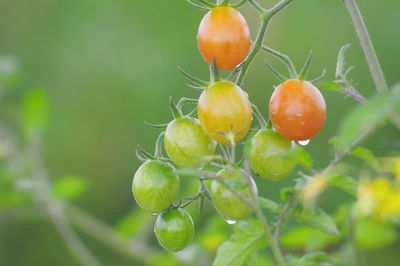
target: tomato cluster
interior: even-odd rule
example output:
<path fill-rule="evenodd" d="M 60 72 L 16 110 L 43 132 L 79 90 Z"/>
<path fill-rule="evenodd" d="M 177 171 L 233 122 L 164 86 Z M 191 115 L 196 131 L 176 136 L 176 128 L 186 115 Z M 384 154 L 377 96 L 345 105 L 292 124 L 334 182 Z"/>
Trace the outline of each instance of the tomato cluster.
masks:
<path fill-rule="evenodd" d="M 249 173 L 240 168 L 240 163 L 235 163 L 234 148 L 244 140 L 249 144 L 244 161 L 249 163 L 254 173 L 265 179 L 276 181 L 288 176 L 295 168 L 295 164 L 285 158 L 296 145 L 294 141 L 307 140 L 315 136 L 321 129 L 325 121 L 326 109 L 324 98 L 316 87 L 299 77 L 293 77 L 276 87 L 269 104 L 270 123 L 266 123 L 261 114 L 254 112 L 247 93 L 229 79 L 221 79 L 219 69 L 227 70 L 236 68 L 235 73 L 240 70 L 241 66 L 252 46 L 247 22 L 237 10 L 228 6 L 218 6 L 213 8 L 205 15 L 200 24 L 197 37 L 199 49 L 205 61 L 209 63 L 213 74 L 210 82 L 203 81 L 184 72 L 190 80 L 203 90 L 198 100 L 191 100 L 197 103 L 198 120 L 194 117 L 196 109 L 184 116 L 182 111 L 183 99 L 176 105 L 170 101 L 175 119 L 165 125 L 157 126 L 164 129 L 156 145 L 156 155 L 152 156 L 140 150 L 138 157 L 144 161 L 137 171 L 133 179 L 132 189 L 135 200 L 145 210 L 158 215 L 154 231 L 159 244 L 167 250 L 174 252 L 184 249 L 191 242 L 194 232 L 194 224 L 190 214 L 182 209 L 198 198 L 209 198 L 223 218 L 227 220 L 238 220 L 245 219 L 253 213 L 252 201 L 257 197 L 257 187 Z M 179 188 L 179 178 L 173 164 L 177 167 L 196 169 L 201 185 L 200 192 L 185 204 L 177 200 Z M 261 127 L 255 134 L 245 140 L 253 120 L 254 114 L 257 118 Z M 212 181 L 210 188 L 205 185 L 202 174 L 205 169 L 211 169 Z M 213 160 L 221 160 L 218 171 L 211 167 Z M 218 144 L 223 156 L 214 156 Z M 163 147 L 168 157 L 162 155 Z M 230 150 L 234 152 L 228 156 L 226 153 Z"/>

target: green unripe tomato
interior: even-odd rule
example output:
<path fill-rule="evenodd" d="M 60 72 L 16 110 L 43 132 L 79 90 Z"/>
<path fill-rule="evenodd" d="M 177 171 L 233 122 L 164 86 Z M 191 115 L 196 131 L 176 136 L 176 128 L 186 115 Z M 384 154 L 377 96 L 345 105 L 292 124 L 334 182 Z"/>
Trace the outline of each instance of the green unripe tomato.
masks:
<path fill-rule="evenodd" d="M 155 213 L 162 212 L 172 205 L 178 195 L 179 187 L 179 178 L 174 172 L 174 168 L 169 164 L 161 161 L 149 160 L 140 166 L 133 179 L 132 188 L 133 194 L 136 201 L 142 208 L 150 212 Z"/>
<path fill-rule="evenodd" d="M 165 249 L 169 251 L 176 252 L 181 250 L 188 246 L 192 240 L 194 233 L 194 224 L 192 219 L 188 212 L 181 208 L 177 208 L 160 214 L 157 219 L 155 224 L 154 231 L 157 239 L 160 245 Z"/>
<path fill-rule="evenodd" d="M 226 219 L 235 221 L 244 219 L 252 214 L 253 210 L 234 194 L 223 184 L 217 180 L 213 180 L 211 186 L 211 197 L 214 204 L 219 213 Z M 245 180 L 241 173 L 242 170 L 234 170 L 230 176 L 228 171 L 224 169 L 217 173 L 227 179 L 236 179 L 236 180 L 244 183 Z M 251 201 L 250 193 L 249 192 L 248 187 L 234 186 L 233 188 L 246 199 L 249 201 Z M 251 184 L 255 187 L 255 183 Z"/>
<path fill-rule="evenodd" d="M 173 120 L 168 126 L 164 138 L 164 146 L 169 158 L 177 165 L 181 167 L 185 167 L 189 166 L 200 167 L 202 163 L 198 161 L 203 157 L 215 154 L 214 153 L 216 148 L 216 143 L 205 133 L 197 120 L 187 117 L 184 117 Z"/>
<path fill-rule="evenodd" d="M 266 129 L 262 129 L 255 134 L 251 141 L 251 146 L 249 155 L 249 159 L 252 169 L 261 177 L 275 181 L 279 180 L 289 175 L 293 171 L 295 164 L 285 161 L 283 157 L 286 154 L 292 149 L 293 145 L 292 141 L 282 136 L 277 132 Z"/>

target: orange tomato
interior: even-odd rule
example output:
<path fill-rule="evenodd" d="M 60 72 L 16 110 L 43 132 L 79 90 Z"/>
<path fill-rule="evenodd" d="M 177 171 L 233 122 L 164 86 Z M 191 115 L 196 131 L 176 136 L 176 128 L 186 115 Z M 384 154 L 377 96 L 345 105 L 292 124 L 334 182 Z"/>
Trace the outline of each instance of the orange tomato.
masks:
<path fill-rule="evenodd" d="M 278 132 L 285 137 L 289 139 L 298 141 L 311 139 L 313 137 L 320 131 L 324 124 L 326 117 L 326 105 L 323 97 L 319 90 L 309 82 L 295 79 L 291 79 L 279 85 L 272 94 L 269 105 L 269 112 L 272 123 Z"/>
<path fill-rule="evenodd" d="M 205 15 L 199 26 L 197 38 L 200 51 L 204 59 L 211 65 L 213 65 L 213 58 L 214 58 L 219 69 L 226 70 L 234 68 L 244 60 L 251 47 L 251 42 L 248 24 L 242 15 L 236 9 L 226 6 L 220 6 L 214 8 Z"/>
<path fill-rule="evenodd" d="M 233 83 L 225 81 L 218 81 L 209 85 L 202 93 L 199 99 L 198 106 L 198 114 L 201 125 L 206 134 L 219 143 L 229 142 L 226 136 L 230 134 L 232 128 L 232 133 L 235 134 L 235 141 L 239 141 L 245 137 L 250 127 L 252 120 L 252 112 L 251 105 L 248 99 L 248 95 L 239 87 Z"/>

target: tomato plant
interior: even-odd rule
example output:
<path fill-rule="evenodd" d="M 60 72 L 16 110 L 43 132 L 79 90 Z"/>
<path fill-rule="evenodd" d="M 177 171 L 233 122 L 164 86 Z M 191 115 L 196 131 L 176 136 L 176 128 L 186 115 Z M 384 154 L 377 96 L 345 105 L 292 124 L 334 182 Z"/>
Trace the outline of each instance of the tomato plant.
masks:
<path fill-rule="evenodd" d="M 205 15 L 200 24 L 197 35 L 198 45 L 203 58 L 212 66 L 214 58 L 218 67 L 223 70 L 232 69 L 241 63 L 245 58 L 251 47 L 251 44 L 249 28 L 245 19 L 236 9 L 228 6 L 218 6 L 213 8 Z"/>
<path fill-rule="evenodd" d="M 271 19 L 295 0 L 281 0 L 268 10 L 255 0 L 220 0 L 215 3 L 208 0 L 186 0 L 192 5 L 207 12 L 200 24 L 197 39 L 201 54 L 209 65 L 210 78 L 199 78 L 179 68 L 189 80 L 188 86 L 200 91 L 194 98 L 181 97 L 176 105 L 170 97 L 170 105 L 174 119 L 164 124 L 146 124 L 160 131 L 152 154 L 138 146 L 136 153 L 141 163 L 132 180 L 132 192 L 138 206 L 112 228 L 74 205 L 73 201 L 88 188 L 87 180 L 74 175 L 67 175 L 53 180 L 45 167 L 41 137 L 47 124 L 48 99 L 43 89 L 30 89 L 22 101 L 21 118 L 21 133 L 14 124 L 5 126 L 11 112 L 1 112 L 6 117 L 0 121 L 0 200 L 1 222 L 24 213 L 25 209 L 34 214 L 49 218 L 69 249 L 82 265 L 102 265 L 74 231 L 74 227 L 133 259 L 135 265 L 289 265 L 356 265 L 366 263 L 357 256 L 375 249 L 380 252 L 397 243 L 400 220 L 400 157 L 398 149 L 398 135 L 385 135 L 386 146 L 381 148 L 378 158 L 371 149 L 359 146 L 379 128 L 391 124 L 390 130 L 400 129 L 400 85 L 388 86 L 378 61 L 361 15 L 354 0 L 342 0 L 356 28 L 378 94 L 367 99 L 348 76 L 352 67 L 347 67 L 345 53 L 349 45 L 340 47 L 333 80 L 327 80 L 323 75 L 315 79 L 307 79 L 311 58 L 311 53 L 302 69 L 297 71 L 290 57 L 267 46 L 264 39 Z M 326 119 L 326 108 L 325 100 L 318 88 L 327 90 L 326 96 L 337 91 L 361 104 L 352 110 L 344 110 L 335 135 L 322 141 L 313 139 L 323 127 Z M 253 95 L 252 83 L 243 84 L 251 65 L 260 52 L 264 52 L 266 66 L 279 81 L 275 89 L 271 80 L 265 79 L 265 90 Z M 18 64 L 9 58 L 0 57 L 0 89 L 14 83 L 18 73 L 13 73 Z M 237 9 L 247 4 L 258 13 L 261 23 L 252 43 L 247 22 Z M 288 73 L 282 73 L 268 62 L 271 55 L 286 67 Z M 263 103 L 269 102 L 269 112 L 262 113 L 255 104 L 256 96 Z M 344 192 L 333 198 L 328 193 L 321 201 L 319 197 L 332 188 Z M 154 248 L 155 238 L 161 247 L 171 252 L 184 251 L 173 255 Z M 330 150 L 333 155 L 331 161 L 322 166 Z M 315 145 L 321 146 L 325 156 L 315 152 Z M 330 213 L 323 210 L 327 201 L 331 204 Z M 197 234 L 196 243 L 188 247 L 194 237 L 195 225 Z M 11 100 L 19 96 L 19 92 L 3 99 Z M 7 94 L 8 90 L 1 90 L 0 99 Z M 19 209 L 9 210 L 12 205 Z M 154 216 L 158 216 L 153 227 Z"/>

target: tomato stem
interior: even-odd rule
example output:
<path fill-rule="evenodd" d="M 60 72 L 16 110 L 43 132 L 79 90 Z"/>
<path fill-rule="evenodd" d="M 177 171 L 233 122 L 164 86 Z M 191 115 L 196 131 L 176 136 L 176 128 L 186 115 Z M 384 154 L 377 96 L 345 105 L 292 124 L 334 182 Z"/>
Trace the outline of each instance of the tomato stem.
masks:
<path fill-rule="evenodd" d="M 277 51 L 265 45 L 264 45 L 260 48 L 266 52 L 274 56 L 279 59 L 282 63 L 284 63 L 288 70 L 291 78 L 295 78 L 297 75 L 296 70 L 293 63 L 289 57 L 290 56 L 288 56 Z"/>
<path fill-rule="evenodd" d="M 267 123 L 263 116 L 262 115 L 258 108 L 255 104 L 251 104 L 252 108 L 254 111 L 254 115 L 256 118 L 259 124 L 261 129 L 263 129 L 267 127 Z"/>
<path fill-rule="evenodd" d="M 245 175 L 244 176 L 247 181 L 250 194 L 255 213 L 258 219 L 261 223 L 264 229 L 264 233 L 270 245 L 272 252 L 277 263 L 277 265 L 283 266 L 286 265 L 285 261 L 279 246 L 278 242 L 276 242 L 272 234 L 271 230 L 258 202 L 258 194 L 254 187 L 254 182 L 251 175 L 251 169 L 247 161 L 247 166 L 245 172 L 244 170 Z"/>
<path fill-rule="evenodd" d="M 242 0 L 236 4 L 232 5 L 229 6 L 236 9 L 237 8 L 238 8 L 247 2 L 249 0 Z"/>
<path fill-rule="evenodd" d="M 182 116 L 181 112 L 178 109 L 174 103 L 172 99 L 172 97 L 170 97 L 169 100 L 171 111 L 172 112 L 175 119 L 181 118 Z"/>
<path fill-rule="evenodd" d="M 196 4 L 189 0 L 186 0 L 186 2 L 193 6 L 194 7 L 195 7 L 202 10 L 208 11 L 210 9 L 206 7 L 205 6 Z"/>
<path fill-rule="evenodd" d="M 241 69 L 235 83 L 241 86 L 241 85 L 250 65 L 261 48 L 266 32 L 269 22 L 273 16 L 277 13 L 283 8 L 295 0 L 282 0 L 269 10 L 266 10 L 259 5 L 258 3 L 253 0 L 249 0 L 249 3 L 259 12 L 262 19 L 262 22 L 255 41 L 253 46 L 251 50 L 246 58 L 242 64 Z"/>
<path fill-rule="evenodd" d="M 312 56 L 312 52 L 311 50 L 305 64 L 300 72 L 298 79 L 300 80 L 304 80 L 306 78 L 310 65 Z"/>
<path fill-rule="evenodd" d="M 208 2 L 204 0 L 198 0 L 198 2 L 200 2 L 202 4 L 207 7 L 212 8 L 216 7 L 216 5 Z"/>
<path fill-rule="evenodd" d="M 213 81 L 219 81 L 221 80 L 221 76 L 218 66 L 217 66 L 215 58 L 213 58 L 213 64 L 214 65 L 210 66 L 210 80 Z"/>
<path fill-rule="evenodd" d="M 286 77 L 281 74 L 274 68 L 269 64 L 267 60 L 264 60 L 264 62 L 266 65 L 270 70 L 275 77 L 281 82 L 285 82 L 287 79 Z"/>

